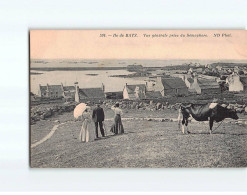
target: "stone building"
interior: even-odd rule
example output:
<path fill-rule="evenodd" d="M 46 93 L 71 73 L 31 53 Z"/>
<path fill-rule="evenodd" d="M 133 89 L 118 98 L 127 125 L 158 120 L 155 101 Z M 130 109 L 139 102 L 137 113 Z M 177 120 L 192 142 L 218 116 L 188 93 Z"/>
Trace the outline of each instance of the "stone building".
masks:
<path fill-rule="evenodd" d="M 239 75 L 235 73 L 234 72 L 231 76 L 230 74 L 226 80 L 226 84 L 227 82 L 229 86 L 229 91 L 234 92 L 242 92 L 247 93 L 247 76 L 241 75 Z"/>
<path fill-rule="evenodd" d="M 103 99 L 105 98 L 104 89 L 105 91 L 105 87 L 103 83 L 102 86 L 98 88 L 79 88 L 78 83 L 78 82 L 73 83 L 76 85 L 72 86 L 63 86 L 62 82 L 61 85 L 52 85 L 46 84 L 48 85 L 44 86 L 39 85 L 39 87 L 38 96 L 42 98 L 56 99 L 57 98 L 64 98 L 67 100 L 73 101 L 80 102 L 88 100 L 96 100 Z"/>
<path fill-rule="evenodd" d="M 171 78 L 157 77 L 157 80 L 155 85 L 154 88 L 155 91 L 159 91 L 162 95 L 163 96 L 173 96 L 177 95 L 181 96 L 186 95 L 184 96 L 188 95 L 188 90 L 187 86 L 186 86 L 184 81 L 180 78 Z"/>
<path fill-rule="evenodd" d="M 74 83 L 77 85 L 75 85 L 76 89 L 75 94 L 75 101 L 78 102 L 93 101 L 97 102 L 101 100 L 105 99 L 105 93 L 104 95 L 105 87 L 103 83 L 102 82 L 102 86 L 97 88 L 79 88 L 78 83 Z"/>
<path fill-rule="evenodd" d="M 44 86 L 39 85 L 38 96 L 42 98 L 52 98 L 50 99 L 58 98 L 62 98 L 64 96 L 63 92 L 64 94 L 63 86 L 61 85 L 50 85 L 48 84 Z"/>
<path fill-rule="evenodd" d="M 159 91 L 154 91 L 152 87 L 148 87 L 148 82 L 145 83 L 147 84 L 139 84 L 129 85 L 126 83 L 123 90 L 123 99 L 133 100 L 142 99 L 158 99 L 163 97 Z"/>
<path fill-rule="evenodd" d="M 123 99 L 127 99 L 131 100 L 138 99 L 145 99 L 146 87 L 146 85 L 145 84 L 129 85 L 126 83 L 123 90 Z"/>
<path fill-rule="evenodd" d="M 198 78 L 196 75 L 194 78 L 194 82 L 192 84 L 190 88 L 190 90 L 195 90 L 197 94 L 216 94 L 221 92 L 219 84 L 214 80 L 210 79 L 206 79 Z"/>

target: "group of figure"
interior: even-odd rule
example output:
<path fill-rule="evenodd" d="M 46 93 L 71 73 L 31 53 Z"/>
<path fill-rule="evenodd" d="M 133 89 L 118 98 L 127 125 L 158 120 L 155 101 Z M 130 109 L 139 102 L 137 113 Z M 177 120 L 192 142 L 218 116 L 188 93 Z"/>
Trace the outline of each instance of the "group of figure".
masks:
<path fill-rule="evenodd" d="M 87 106 L 81 117 L 82 119 L 82 125 L 80 133 L 79 138 L 81 142 L 89 142 L 90 138 L 94 137 L 94 136 L 90 135 L 93 133 L 90 129 L 90 125 L 93 120 L 95 128 L 95 139 L 98 139 L 99 137 L 98 129 L 100 129 L 100 132 L 103 138 L 104 137 L 106 136 L 106 130 L 104 122 L 105 118 L 104 110 L 103 109 L 100 105 L 100 103 L 97 103 L 91 114 L 91 107 Z M 121 109 L 119 107 L 119 103 L 117 103 L 110 108 L 115 112 L 114 119 L 114 123 L 111 127 L 110 131 L 116 135 L 119 134 L 123 134 L 124 132 L 123 123 L 122 125 L 121 117 L 123 113 Z"/>

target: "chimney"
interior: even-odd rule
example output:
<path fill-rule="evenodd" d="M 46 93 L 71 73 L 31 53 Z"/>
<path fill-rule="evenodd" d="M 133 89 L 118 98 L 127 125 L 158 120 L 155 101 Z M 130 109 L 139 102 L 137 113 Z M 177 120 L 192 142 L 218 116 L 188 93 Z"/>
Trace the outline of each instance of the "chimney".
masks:
<path fill-rule="evenodd" d="M 75 84 L 75 102 L 79 102 L 78 103 L 80 102 L 79 95 L 79 89 L 78 82 L 73 83 Z"/>
<path fill-rule="evenodd" d="M 102 84 L 102 91 L 105 92 L 105 87 L 103 83 Z"/>
<path fill-rule="evenodd" d="M 64 83 L 61 83 L 61 87 L 63 91 L 63 86 L 64 88 L 63 84 Z"/>
<path fill-rule="evenodd" d="M 47 82 L 47 93 L 49 90 L 49 84 Z"/>
<path fill-rule="evenodd" d="M 42 94 L 41 89 L 41 84 L 39 84 L 38 96 L 39 95 L 41 98 Z"/>

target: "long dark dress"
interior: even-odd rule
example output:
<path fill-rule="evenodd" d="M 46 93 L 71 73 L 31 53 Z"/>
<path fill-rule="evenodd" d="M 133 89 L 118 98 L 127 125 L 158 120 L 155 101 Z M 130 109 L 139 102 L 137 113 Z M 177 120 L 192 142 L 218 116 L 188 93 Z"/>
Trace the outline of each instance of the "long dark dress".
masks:
<path fill-rule="evenodd" d="M 122 123 L 120 114 L 116 114 L 114 120 L 114 124 L 112 126 L 110 131 L 114 133 L 115 134 L 123 134 L 124 132 L 124 128 Z"/>
<path fill-rule="evenodd" d="M 110 131 L 114 133 L 115 134 L 122 134 L 124 133 L 124 129 L 121 119 L 122 110 L 119 108 L 112 107 L 111 109 L 115 112 L 114 123 L 112 126 Z"/>

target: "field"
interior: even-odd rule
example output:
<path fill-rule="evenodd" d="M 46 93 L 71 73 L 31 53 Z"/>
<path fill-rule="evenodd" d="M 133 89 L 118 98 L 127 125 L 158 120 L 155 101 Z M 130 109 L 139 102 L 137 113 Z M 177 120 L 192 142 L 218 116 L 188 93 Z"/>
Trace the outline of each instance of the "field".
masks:
<path fill-rule="evenodd" d="M 247 167 L 247 129 L 245 125 L 240 126 L 232 120 L 225 120 L 220 127 L 214 131 L 212 135 L 208 134 L 208 123 L 191 122 L 189 125 L 190 134 L 182 134 L 178 127 L 178 122 L 153 120 L 155 118 L 177 118 L 177 111 L 167 110 L 156 111 L 130 110 L 124 110 L 123 123 L 125 130 L 125 134 L 114 136 L 108 131 L 112 123 L 113 113 L 110 109 L 105 109 L 106 117 L 105 125 L 107 132 L 106 138 L 94 140 L 94 128 L 92 124 L 91 129 L 91 141 L 87 143 L 81 143 L 78 138 L 82 121 L 74 121 L 72 112 L 59 115 L 53 117 L 48 120 L 42 120 L 31 126 L 30 134 L 31 138 L 30 140 L 32 148 L 30 149 L 31 167 L 43 168 L 64 168 L 68 167 L 101 168 L 121 168 L 125 167 L 132 168 L 166 168 L 171 167 L 175 168 L 180 167 Z M 242 119 L 247 117 L 243 115 L 239 115 Z M 144 120 L 143 117 L 150 118 L 149 120 Z M 213 129 L 219 125 L 216 123 Z"/>

